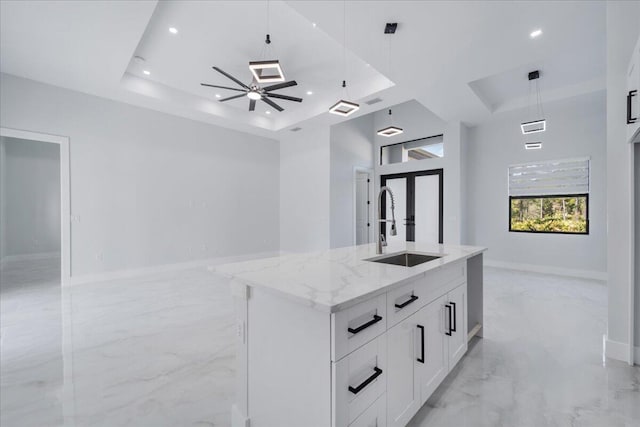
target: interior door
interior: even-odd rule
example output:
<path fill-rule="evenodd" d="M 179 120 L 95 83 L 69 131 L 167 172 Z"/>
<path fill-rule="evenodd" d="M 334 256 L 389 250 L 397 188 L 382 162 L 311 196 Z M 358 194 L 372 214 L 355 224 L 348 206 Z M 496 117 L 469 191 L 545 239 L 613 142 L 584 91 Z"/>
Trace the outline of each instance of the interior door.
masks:
<path fill-rule="evenodd" d="M 356 220 L 355 225 L 356 245 L 366 244 L 370 241 L 369 237 L 371 228 L 369 191 L 371 183 L 370 182 L 370 176 L 368 172 L 358 171 L 356 174 L 356 180 L 355 184 L 356 198 L 355 214 Z"/>
<path fill-rule="evenodd" d="M 391 427 L 400 426 L 404 427 L 420 407 L 420 385 L 416 378 L 417 358 L 417 320 L 418 312 L 391 328 L 387 333 L 387 425 Z"/>
<path fill-rule="evenodd" d="M 450 334 L 448 337 L 449 346 L 448 350 L 449 358 L 449 366 L 454 366 L 462 357 L 466 353 L 468 344 L 467 335 L 467 319 L 466 315 L 467 293 L 467 288 L 466 283 L 450 291 L 447 295 L 447 300 L 445 306 L 445 326 Z"/>
<path fill-rule="evenodd" d="M 418 331 L 418 352 L 420 356 L 417 360 L 418 378 L 420 385 L 421 407 L 431 395 L 446 376 L 448 372 L 448 342 L 446 338 L 445 331 L 444 315 L 447 296 L 442 296 L 421 309 L 418 313 L 417 325 Z"/>
<path fill-rule="evenodd" d="M 388 186 L 395 195 L 395 215 L 397 223 L 397 236 L 390 236 L 388 232 L 390 225 L 383 223 L 380 228 L 381 232 L 390 241 L 398 240 L 403 241 L 416 241 L 432 243 L 443 243 L 443 169 L 438 169 L 381 176 L 381 186 Z M 390 219 L 392 215 L 388 198 L 383 198 L 382 205 L 383 219 Z"/>

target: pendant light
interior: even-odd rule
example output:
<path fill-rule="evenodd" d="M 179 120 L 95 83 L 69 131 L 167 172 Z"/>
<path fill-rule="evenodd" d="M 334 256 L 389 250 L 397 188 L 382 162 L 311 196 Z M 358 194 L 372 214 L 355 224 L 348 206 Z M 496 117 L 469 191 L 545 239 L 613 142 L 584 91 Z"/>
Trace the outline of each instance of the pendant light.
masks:
<path fill-rule="evenodd" d="M 378 130 L 377 133 L 378 135 L 386 137 L 390 137 L 401 134 L 403 133 L 403 129 L 395 126 L 393 124 L 392 114 L 392 110 L 390 108 L 388 114 L 390 118 L 391 116 L 391 125 L 385 128 Z"/>
<path fill-rule="evenodd" d="M 529 121 L 521 123 L 521 130 L 523 135 L 531 134 L 546 131 L 546 119 L 544 118 L 544 114 L 538 81 L 540 76 L 539 69 L 528 73 L 529 87 L 529 100 L 528 105 L 529 117 Z M 531 101 L 530 103 L 532 81 L 535 80 L 536 98 L 536 115 L 534 120 L 531 120 L 532 117 L 531 112 Z"/>
<path fill-rule="evenodd" d="M 388 109 L 388 114 L 390 118 L 390 126 L 384 128 L 377 131 L 377 135 L 386 137 L 390 137 L 398 135 L 403 133 L 403 129 L 393 125 L 392 109 Z M 387 23 L 385 27 L 385 34 L 395 34 L 397 27 L 397 23 Z M 391 39 L 389 39 L 388 50 L 388 71 L 390 77 L 391 75 Z"/>
<path fill-rule="evenodd" d="M 329 113 L 339 115 L 346 117 L 356 112 L 360 107 L 357 103 L 340 99 L 339 101 L 329 108 Z M 344 71 L 345 77 L 347 73 L 346 48 L 346 0 L 343 0 L 343 49 Z M 342 80 L 342 87 L 346 98 L 349 98 L 346 84 L 346 80 Z"/>
<path fill-rule="evenodd" d="M 249 62 L 249 68 L 257 83 L 265 83 L 284 82 L 285 80 L 284 74 L 279 62 L 279 60 L 263 60 L 259 61 L 253 61 Z M 262 57 L 264 58 L 270 46 L 271 42 L 269 31 L 269 4 L 270 6 L 269 0 L 267 0 L 267 32 L 265 40 L 265 46 L 263 49 Z"/>

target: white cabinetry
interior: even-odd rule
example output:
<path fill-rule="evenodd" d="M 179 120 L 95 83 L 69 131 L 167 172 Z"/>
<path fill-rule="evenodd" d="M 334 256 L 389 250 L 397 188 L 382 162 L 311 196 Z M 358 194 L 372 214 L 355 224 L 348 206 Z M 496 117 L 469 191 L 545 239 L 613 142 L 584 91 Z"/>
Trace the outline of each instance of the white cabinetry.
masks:
<path fill-rule="evenodd" d="M 639 132 L 640 134 L 640 38 L 639 38 L 634 48 L 628 68 L 627 79 L 627 137 L 629 142 L 637 142 L 636 139 L 640 137 Z"/>

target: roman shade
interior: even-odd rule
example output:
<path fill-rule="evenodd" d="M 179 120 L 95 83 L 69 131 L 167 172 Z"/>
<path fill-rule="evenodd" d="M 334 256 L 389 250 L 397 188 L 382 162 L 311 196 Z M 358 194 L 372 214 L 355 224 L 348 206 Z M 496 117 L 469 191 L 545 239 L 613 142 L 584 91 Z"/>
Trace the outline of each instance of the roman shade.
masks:
<path fill-rule="evenodd" d="M 575 158 L 570 159 L 543 161 L 512 165 L 508 169 L 509 179 L 508 183 L 509 191 L 509 196 L 536 196 L 582 194 L 588 194 L 589 188 L 590 158 Z"/>

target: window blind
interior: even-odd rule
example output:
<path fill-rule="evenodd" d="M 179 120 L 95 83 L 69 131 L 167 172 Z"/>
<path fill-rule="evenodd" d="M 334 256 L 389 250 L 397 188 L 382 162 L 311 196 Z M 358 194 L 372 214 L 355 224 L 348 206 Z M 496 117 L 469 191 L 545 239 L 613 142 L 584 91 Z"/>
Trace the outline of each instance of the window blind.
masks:
<path fill-rule="evenodd" d="M 578 159 L 569 159 L 534 162 L 509 166 L 508 170 L 509 176 L 509 196 L 532 196 L 578 194 L 585 194 L 589 192 L 590 158 L 580 158 Z"/>

